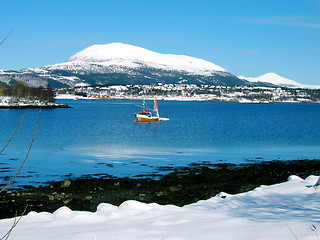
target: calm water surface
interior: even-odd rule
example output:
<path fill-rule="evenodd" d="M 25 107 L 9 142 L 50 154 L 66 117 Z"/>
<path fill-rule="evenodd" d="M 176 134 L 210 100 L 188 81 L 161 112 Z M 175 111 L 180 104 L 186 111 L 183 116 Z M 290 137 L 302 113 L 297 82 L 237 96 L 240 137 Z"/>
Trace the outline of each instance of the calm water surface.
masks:
<path fill-rule="evenodd" d="M 219 102 L 183 102 L 163 101 L 159 102 L 161 116 L 170 118 L 170 121 L 153 123 L 134 123 L 134 114 L 138 109 L 139 101 L 60 100 L 59 103 L 66 103 L 74 108 L 68 109 L 48 109 L 42 111 L 39 131 L 30 156 L 15 186 L 23 184 L 37 184 L 51 180 L 62 180 L 65 175 L 78 176 L 89 174 L 108 174 L 116 176 L 135 176 L 139 174 L 150 174 L 159 172 L 158 167 L 169 166 L 186 166 L 191 163 L 209 162 L 214 163 L 222 162 L 241 163 L 253 161 L 271 160 L 320 159 L 320 104 L 285 103 L 269 104 L 246 104 Z M 10 145 L 0 156 L 0 176 L 2 183 L 6 183 L 6 178 L 13 175 L 23 160 L 29 146 L 33 133 L 39 110 L 29 110 L 0 110 L 0 150 L 5 145 L 20 120 L 21 116 L 25 113 L 25 119 L 14 139 Z"/>

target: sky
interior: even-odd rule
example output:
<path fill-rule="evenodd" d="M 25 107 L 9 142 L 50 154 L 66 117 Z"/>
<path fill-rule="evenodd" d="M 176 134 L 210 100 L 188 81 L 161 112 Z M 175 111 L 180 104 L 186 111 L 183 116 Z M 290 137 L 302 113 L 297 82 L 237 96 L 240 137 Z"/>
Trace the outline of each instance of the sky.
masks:
<path fill-rule="evenodd" d="M 203 59 L 214 63 L 226 69 L 237 76 L 255 77 L 271 72 L 304 84 L 320 85 L 320 0 L 176 0 L 46 0 L 1 0 L 0 9 L 0 42 L 11 32 L 8 38 L 0 47 L 0 70 L 17 70 L 30 67 L 37 67 L 64 62 L 71 56 L 83 49 L 94 44 L 105 44 L 115 42 L 120 42 L 137 46 L 161 53 L 182 54 Z"/>

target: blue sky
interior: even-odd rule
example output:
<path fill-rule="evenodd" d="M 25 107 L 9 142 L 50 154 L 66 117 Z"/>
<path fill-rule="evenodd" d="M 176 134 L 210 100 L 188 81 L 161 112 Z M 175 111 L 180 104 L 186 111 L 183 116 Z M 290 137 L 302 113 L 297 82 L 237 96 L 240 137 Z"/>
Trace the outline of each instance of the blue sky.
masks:
<path fill-rule="evenodd" d="M 121 42 L 138 46 L 162 53 L 183 54 L 207 60 L 225 68 L 233 74 L 254 77 L 270 72 L 274 72 L 282 76 L 302 83 L 320 85 L 320 0 L 192 0 L 90 0 L 1 0 L 0 11 L 0 41 L 12 30 L 14 30 L 6 42 L 0 46 L 0 69 L 15 70 L 30 67 L 36 67 L 63 62 L 68 58 L 79 51 L 93 44 L 104 44 L 114 42 Z"/>

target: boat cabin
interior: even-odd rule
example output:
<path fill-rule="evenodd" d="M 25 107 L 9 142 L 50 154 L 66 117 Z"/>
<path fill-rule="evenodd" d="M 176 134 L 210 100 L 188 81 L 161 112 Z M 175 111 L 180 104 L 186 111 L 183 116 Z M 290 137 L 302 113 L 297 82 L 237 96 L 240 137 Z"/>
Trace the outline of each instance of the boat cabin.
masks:
<path fill-rule="evenodd" d="M 150 110 L 146 109 L 142 111 L 139 111 L 139 114 L 147 116 L 150 116 L 151 118 L 152 115 Z"/>

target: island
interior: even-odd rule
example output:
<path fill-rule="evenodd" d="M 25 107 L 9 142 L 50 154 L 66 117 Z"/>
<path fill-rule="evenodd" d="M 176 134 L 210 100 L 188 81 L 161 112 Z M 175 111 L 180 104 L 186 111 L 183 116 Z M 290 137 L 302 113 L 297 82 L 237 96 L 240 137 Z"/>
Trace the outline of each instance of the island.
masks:
<path fill-rule="evenodd" d="M 8 86 L 0 86 L 0 109 L 28 109 L 41 108 L 45 109 L 58 108 L 70 108 L 70 106 L 63 104 L 59 104 L 55 103 L 54 93 L 52 89 L 49 85 L 45 87 L 29 87 L 25 82 L 19 81 L 12 86 L 14 87 Z"/>

